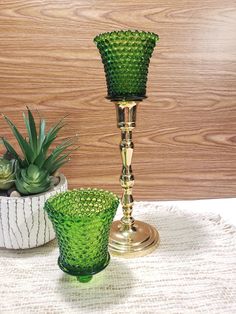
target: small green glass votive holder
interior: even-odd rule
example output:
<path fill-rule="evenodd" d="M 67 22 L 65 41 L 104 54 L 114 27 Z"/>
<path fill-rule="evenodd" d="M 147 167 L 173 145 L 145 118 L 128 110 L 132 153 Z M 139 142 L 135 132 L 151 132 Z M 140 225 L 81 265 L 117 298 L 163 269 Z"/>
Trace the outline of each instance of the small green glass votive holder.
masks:
<path fill-rule="evenodd" d="M 53 225 L 58 242 L 60 255 L 58 259 L 58 264 L 62 271 L 76 277 L 81 282 L 87 282 L 91 280 L 93 275 L 103 270 L 108 265 L 110 258 L 108 250 L 108 243 L 110 227 L 119 204 L 119 198 L 111 192 L 99 189 L 87 188 L 89 189 L 80 189 L 68 191 L 58 194 L 48 199 L 45 204 L 45 209 Z"/>
<path fill-rule="evenodd" d="M 104 67 L 106 77 L 108 96 L 106 97 L 112 101 L 140 101 L 146 98 L 146 88 L 149 63 L 156 43 L 159 39 L 158 35 L 154 33 L 135 30 L 136 31 L 128 30 L 123 30 L 117 31 L 103 33 L 95 37 L 94 40 L 100 53 Z"/>

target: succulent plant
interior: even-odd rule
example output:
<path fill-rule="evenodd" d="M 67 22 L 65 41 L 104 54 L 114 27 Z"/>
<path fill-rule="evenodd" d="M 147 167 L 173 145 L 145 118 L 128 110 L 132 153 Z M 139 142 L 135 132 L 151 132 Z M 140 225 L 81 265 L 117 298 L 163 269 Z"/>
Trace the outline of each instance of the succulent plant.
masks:
<path fill-rule="evenodd" d="M 50 188 L 52 184 L 50 178 L 50 177 L 47 171 L 43 169 L 41 169 L 37 166 L 32 164 L 30 164 L 27 168 L 21 169 L 16 173 L 16 177 L 15 184 L 17 189 L 21 194 L 25 195 L 36 194 L 41 193 L 46 191 Z"/>
<path fill-rule="evenodd" d="M 9 160 L 2 158 L 0 158 L 0 190 L 7 190 L 11 188 L 14 184 L 16 169 L 16 161 L 14 160 Z"/>
<path fill-rule="evenodd" d="M 19 163 L 20 169 L 26 168 L 33 164 L 39 168 L 47 171 L 50 176 L 59 168 L 69 160 L 69 156 L 72 151 L 66 152 L 64 151 L 73 145 L 75 141 L 75 137 L 66 139 L 54 149 L 49 153 L 49 148 L 56 138 L 59 131 L 64 125 L 64 118 L 57 123 L 47 132 L 45 131 L 46 127 L 46 123 L 44 119 L 40 118 L 39 127 L 37 132 L 35 120 L 33 115 L 31 111 L 27 108 L 28 112 L 27 117 L 24 113 L 23 116 L 24 120 L 28 137 L 26 138 L 22 135 L 12 121 L 7 117 L 3 115 L 5 119 L 10 127 L 18 143 L 23 154 L 23 160 L 19 155 L 13 147 L 7 140 L 6 138 L 2 138 L 2 141 L 9 154 L 15 158 Z"/>

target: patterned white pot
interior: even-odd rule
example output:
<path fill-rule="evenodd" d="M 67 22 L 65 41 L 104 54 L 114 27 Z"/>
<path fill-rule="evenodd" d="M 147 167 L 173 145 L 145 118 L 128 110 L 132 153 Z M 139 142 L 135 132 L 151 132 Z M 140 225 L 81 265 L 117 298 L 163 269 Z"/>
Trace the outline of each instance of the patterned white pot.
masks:
<path fill-rule="evenodd" d="M 60 174 L 60 183 L 47 192 L 36 195 L 21 197 L 0 197 L 0 247 L 11 249 L 25 249 L 40 246 L 54 239 L 55 235 L 52 225 L 44 209 L 44 203 L 49 197 L 56 194 L 67 190 L 67 181 L 64 175 Z"/>

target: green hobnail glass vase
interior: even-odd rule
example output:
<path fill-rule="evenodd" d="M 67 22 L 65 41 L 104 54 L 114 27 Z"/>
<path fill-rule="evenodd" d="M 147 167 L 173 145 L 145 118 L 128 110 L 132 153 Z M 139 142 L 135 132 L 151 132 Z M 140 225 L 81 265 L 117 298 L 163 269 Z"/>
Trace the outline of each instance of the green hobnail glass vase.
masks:
<path fill-rule="evenodd" d="M 159 39 L 158 35 L 154 33 L 141 31 L 134 31 L 129 30 L 125 31 L 115 31 L 108 33 L 103 33 L 95 37 L 94 40 L 100 52 L 105 71 L 108 94 L 107 98 L 113 101 L 120 101 L 141 100 L 146 98 L 146 88 L 149 63 L 156 43 Z"/>
<path fill-rule="evenodd" d="M 108 265 L 110 257 L 108 250 L 108 243 L 110 227 L 119 204 L 119 200 L 117 196 L 110 192 L 99 189 L 92 189 L 91 188 L 68 191 L 61 193 L 48 199 L 45 204 L 45 208 L 52 223 L 55 231 L 58 242 L 60 254 L 58 261 L 58 265 L 64 272 L 77 277 L 79 281 L 86 282 L 91 280 L 93 275 L 101 271 Z"/>

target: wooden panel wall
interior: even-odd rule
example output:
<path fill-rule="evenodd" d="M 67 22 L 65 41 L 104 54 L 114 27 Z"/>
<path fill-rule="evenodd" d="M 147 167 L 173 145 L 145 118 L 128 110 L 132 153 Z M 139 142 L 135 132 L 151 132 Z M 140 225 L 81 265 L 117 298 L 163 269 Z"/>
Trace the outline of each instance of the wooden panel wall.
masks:
<path fill-rule="evenodd" d="M 39 109 L 51 124 L 66 113 L 70 114 L 67 120 L 68 124 L 60 137 L 64 137 L 76 133 L 80 133 L 80 149 L 74 154 L 70 163 L 63 170 L 70 182 L 70 187 L 87 186 L 98 186 L 120 192 L 118 180 L 121 167 L 118 145 L 119 141 L 119 131 L 116 127 L 115 112 L 113 104 L 104 99 L 106 91 L 103 69 L 99 54 L 93 42 L 93 37 L 100 32 L 122 29 L 139 29 L 156 32 L 160 37 L 160 42 L 155 51 L 151 62 L 148 89 L 148 98 L 138 108 L 138 126 L 134 134 L 135 150 L 133 168 L 136 179 L 134 194 L 137 199 L 170 199 L 228 197 L 236 195 L 236 52 L 236 9 L 234 0 L 219 1 L 215 0 L 158 0 L 123 0 L 116 1 L 94 0 L 1 0 L 0 5 L 0 111 L 12 118 L 21 128 L 22 124 L 21 113 L 26 104 Z M 0 124 L 0 134 L 12 138 L 2 118 Z"/>

